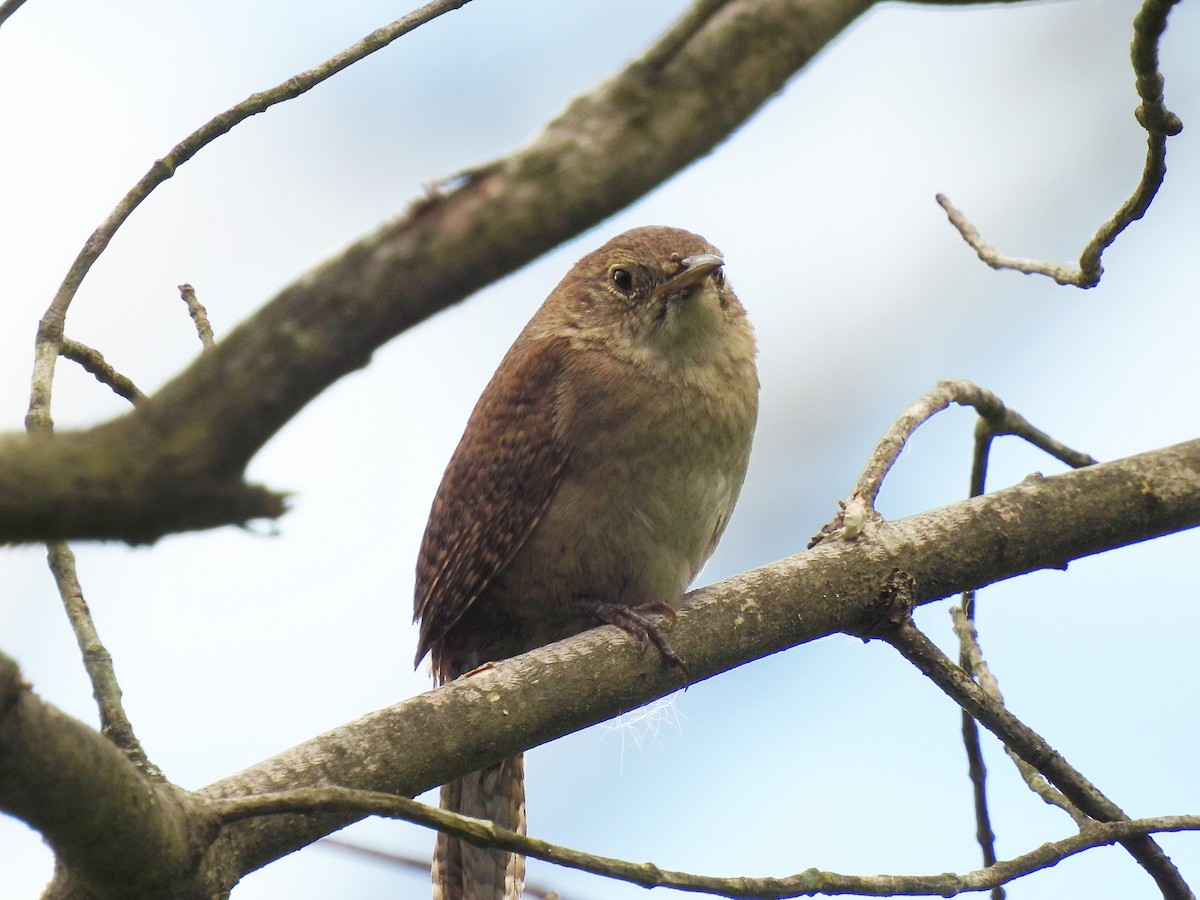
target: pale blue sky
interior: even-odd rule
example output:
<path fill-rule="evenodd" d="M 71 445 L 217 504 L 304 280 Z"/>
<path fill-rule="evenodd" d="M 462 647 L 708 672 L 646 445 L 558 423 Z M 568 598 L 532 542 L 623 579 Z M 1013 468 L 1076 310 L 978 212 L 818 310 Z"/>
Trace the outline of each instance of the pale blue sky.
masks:
<path fill-rule="evenodd" d="M 81 582 L 121 675 L 129 712 L 151 755 L 176 782 L 197 788 L 322 731 L 427 688 L 427 674 L 410 672 L 412 567 L 430 499 L 472 403 L 513 336 L 575 257 L 631 225 L 670 224 L 697 230 L 719 246 L 760 335 L 763 414 L 742 502 L 704 582 L 798 551 L 832 512 L 890 419 L 943 375 L 974 379 L 1063 440 L 1106 460 L 1196 437 L 1197 229 L 1200 159 L 1191 125 L 1200 119 L 1200 6 L 1181 3 L 1162 49 L 1168 105 L 1184 119 L 1161 199 L 1108 253 L 1103 284 L 1089 293 L 983 267 L 950 228 L 932 196 L 942 190 L 1004 251 L 1068 262 L 1136 182 L 1144 150 L 1127 54 L 1135 2 L 1075 1 L 952 11 L 889 4 L 866 16 L 732 139 L 630 210 L 383 348 L 371 367 L 337 384 L 284 429 L 252 463 L 252 478 L 295 492 L 295 509 L 271 535 L 230 529 L 167 539 L 152 549 L 78 545 Z M 680 1 L 547 3 L 476 0 L 296 101 L 251 120 L 201 154 L 134 214 L 83 287 L 67 327 L 151 392 L 199 349 L 174 285 L 194 283 L 220 336 L 298 274 L 398 212 L 432 180 L 518 147 L 569 99 L 635 55 L 685 5 Z M 712 874 L 783 875 L 812 866 L 855 873 L 967 871 L 978 859 L 956 709 L 886 647 L 833 637 L 694 686 L 655 717 L 583 732 L 529 754 L 530 829 L 539 836 L 583 849 Z M 28 2 L 0 31 L 0 432 L 21 427 L 36 322 L 82 240 L 150 163 L 211 115 L 329 55 L 405 10 L 383 2 Z M 1193 635 L 1200 632 L 1194 582 L 1200 535 L 1188 533 L 991 588 L 981 598 L 982 644 L 1012 708 L 1132 815 L 1200 812 L 1194 765 Z M 88 686 L 39 548 L 0 549 L 0 640 L 44 698 L 88 722 L 96 720 Z M 237 898 L 424 896 L 424 879 L 315 847 L 248 877 Z M 960 499 L 967 483 L 971 418 L 957 411 L 932 424 L 903 457 L 880 501 L 893 518 Z M 1154 897 L 1153 883 L 1120 851 L 1107 848 L 1021 882 L 1014 899 Z M 987 746 L 1000 855 L 1012 856 L 1071 831 L 1071 822 L 1026 792 L 993 741 Z M 22 824 L 0 818 L 0 897 L 35 897 L 50 874 L 50 855 Z M 119 402 L 65 362 L 56 385 L 55 416 L 62 428 L 103 420 L 122 410 Z M 529 875 L 574 900 L 643 896 L 643 891 L 531 862 Z M 432 837 L 411 826 L 371 821 L 348 832 L 364 844 L 426 854 Z M 993 469 L 996 486 L 1060 467 L 1005 441 Z M 1162 839 L 1192 883 L 1200 883 L 1200 835 Z M 920 622 L 949 647 L 946 603 L 922 610 Z"/>

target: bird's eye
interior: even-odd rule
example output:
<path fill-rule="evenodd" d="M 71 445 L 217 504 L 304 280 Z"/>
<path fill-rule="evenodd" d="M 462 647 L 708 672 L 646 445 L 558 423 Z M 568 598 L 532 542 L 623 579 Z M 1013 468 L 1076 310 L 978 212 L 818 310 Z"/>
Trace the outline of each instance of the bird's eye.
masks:
<path fill-rule="evenodd" d="M 633 276 L 627 269 L 621 268 L 615 268 L 609 273 L 613 283 L 617 289 L 624 293 L 628 293 L 632 291 L 633 287 Z"/>

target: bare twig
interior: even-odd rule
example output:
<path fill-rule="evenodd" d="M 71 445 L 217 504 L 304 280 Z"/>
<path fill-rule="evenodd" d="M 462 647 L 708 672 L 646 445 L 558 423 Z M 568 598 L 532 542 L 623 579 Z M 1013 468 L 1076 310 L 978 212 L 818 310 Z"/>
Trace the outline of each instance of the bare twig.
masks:
<path fill-rule="evenodd" d="M 1001 253 L 984 239 L 978 230 L 962 212 L 956 208 L 944 194 L 939 193 L 934 196 L 938 204 L 942 207 L 951 223 L 984 263 L 996 270 L 1006 269 L 1028 274 L 1040 274 L 1051 278 L 1059 284 L 1091 288 L 1095 284 L 1082 284 L 1083 272 L 1075 266 L 1053 263 L 1032 258 L 1011 256 Z"/>
<path fill-rule="evenodd" d="M 1029 423 L 1024 417 L 1010 409 L 993 393 L 970 382 L 957 379 L 945 379 L 905 410 L 878 444 L 854 489 L 854 494 L 861 495 L 873 505 L 885 478 L 908 440 L 920 425 L 953 403 L 974 408 L 992 435 L 1013 435 L 1021 438 L 1070 466 L 1077 467 L 1094 464 L 1096 459 L 1068 447 Z"/>
<path fill-rule="evenodd" d="M 419 859 L 330 837 L 326 837 L 315 845 L 325 847 L 378 861 L 389 865 L 427 874 L 430 868 L 429 859 L 424 857 Z M 530 897 L 546 900 L 557 896 L 553 890 L 525 881 L 523 889 L 522 897 Z"/>
<path fill-rule="evenodd" d="M 972 223 L 940 193 L 935 196 L 951 222 L 984 263 L 995 269 L 1009 269 L 1024 273 L 1046 275 L 1058 283 L 1087 289 L 1098 285 L 1103 272 L 1101 261 L 1102 254 L 1128 226 L 1145 215 L 1165 176 L 1166 139 L 1182 132 L 1182 121 L 1165 107 L 1163 97 L 1164 78 L 1159 71 L 1158 44 L 1166 28 L 1169 12 L 1179 0 L 1146 0 L 1134 21 L 1134 36 L 1131 46 L 1131 56 L 1141 103 L 1135 111 L 1135 116 L 1147 133 L 1147 156 L 1138 186 L 1111 218 L 1101 226 L 1082 250 L 1078 266 L 1062 265 L 1039 260 L 1006 256 L 986 242 Z"/>
<path fill-rule="evenodd" d="M 894 569 L 920 573 L 918 603 L 958 594 L 966 585 L 983 585 L 1200 524 L 1200 445 L 1199 441 L 1021 484 L 868 530 L 862 547 L 840 541 L 760 567 L 690 594 L 682 605 L 671 641 L 698 681 L 772 653 L 831 634 L 862 630 L 861 623 L 879 614 L 875 587 Z M 677 679 L 656 660 L 638 656 L 635 643 L 606 629 L 597 629 L 518 657 L 334 729 L 202 789 L 204 798 L 236 798 L 298 787 L 336 784 L 410 797 L 509 755 L 615 716 L 677 690 Z M 108 740 L 39 701 L 15 671 L 6 694 L 0 653 L 0 758 L 13 764 L 0 766 L 0 808 L 36 826 L 54 848 L 70 847 L 69 867 L 83 878 L 154 878 L 179 888 L 171 896 L 220 896 L 219 888 L 360 818 L 352 812 L 269 816 L 212 830 L 195 821 L 195 800 L 187 799 L 184 810 L 147 808 L 130 786 L 140 786 L 151 803 L 171 793 L 154 787 Z M 208 893 L 183 890 L 191 878 L 204 875 Z M 48 899 L 71 896 L 65 889 L 49 891 Z M 175 859 L 167 872 L 155 859 Z M 112 796 L 99 785 L 120 784 Z M 113 821 L 134 813 L 139 822 Z M 2 714 L 20 704 L 20 716 Z"/>
<path fill-rule="evenodd" d="M 971 783 L 976 821 L 976 837 L 981 849 L 984 866 L 994 865 L 997 860 L 995 845 L 995 833 L 992 827 L 987 792 L 987 770 L 983 755 L 978 724 L 968 712 L 961 710 L 961 731 L 968 764 L 968 775 Z M 984 427 L 988 420 L 980 417 L 976 424 L 969 497 L 981 496 L 985 492 L 987 464 L 994 433 L 990 427 Z M 969 590 L 962 593 L 961 607 L 967 620 L 973 628 L 976 590 Z M 971 657 L 964 644 L 960 650 L 960 665 L 970 676 L 975 677 L 971 662 Z M 1002 886 L 995 886 L 991 893 L 992 900 L 1005 900 L 1006 894 Z"/>
<path fill-rule="evenodd" d="M 924 603 L 1032 570 L 1065 566 L 1069 561 L 1122 544 L 1200 522 L 1200 443 L 1200 439 L 1176 448 L 1022 483 L 953 506 L 878 525 L 863 536 L 864 547 L 837 540 L 690 594 L 680 608 L 671 643 L 689 663 L 695 682 L 788 646 L 856 628 L 876 611 L 874 586 L 894 569 L 920 573 L 919 600 Z M 662 666 L 639 667 L 634 650 L 620 652 L 601 629 L 514 659 L 317 738 L 204 789 L 208 797 L 239 797 L 306 785 L 339 784 L 414 796 L 464 772 L 480 769 L 511 754 L 648 703 L 677 689 L 677 680 Z M 350 823 L 352 815 L 259 818 L 252 827 L 227 826 L 222 838 L 236 853 L 229 870 L 247 872 Z M 404 767 L 379 767 L 392 752 L 404 754 Z M 436 716 L 448 703 L 455 714 L 448 719 Z"/>
<path fill-rule="evenodd" d="M 68 619 L 75 634 L 98 707 L 102 731 L 143 773 L 162 781 L 162 773 L 149 759 L 139 741 L 123 708 L 122 695 L 110 653 L 101 641 L 79 583 L 73 552 L 64 541 L 53 541 L 48 544 L 48 563 L 57 585 Z M 145 397 L 132 381 L 108 364 L 101 353 L 81 343 L 62 337 L 59 346 L 60 354 L 76 362 L 119 395 L 135 404 Z"/>
<path fill-rule="evenodd" d="M 966 615 L 962 607 L 957 606 L 950 608 L 955 631 L 959 638 L 964 670 L 974 678 L 984 692 L 998 704 L 1003 705 L 1004 701 L 998 683 L 983 657 L 974 620 Z M 1032 766 L 1026 762 L 1006 746 L 1005 749 L 1030 789 L 1048 804 L 1062 808 L 1082 828 L 1093 820 L 1077 808 L 1059 791 L 1055 788 Z"/>
<path fill-rule="evenodd" d="M 368 363 L 374 351 L 391 338 L 618 211 L 724 141 L 838 34 L 874 5 L 872 0 L 741 0 L 726 5 L 682 45 L 674 41 L 667 64 L 652 72 L 639 60 L 572 102 L 523 148 L 474 170 L 298 279 L 149 398 L 138 411 L 103 426 L 48 442 L 0 439 L 0 540 L 103 538 L 147 542 L 172 532 L 280 516 L 286 509 L 284 496 L 244 482 L 245 465 L 271 436 L 332 382 Z M 50 425 L 48 399 L 38 396 L 30 423 Z M 34 391 L 48 390 L 50 378 L 38 356 Z M 54 339 L 53 315 L 42 330 L 47 340 Z M 8 473 L 17 473 L 22 482 L 14 492 Z M 663 59 L 656 46 L 644 58 Z"/>
<path fill-rule="evenodd" d="M 204 348 L 208 348 L 214 346 L 214 335 L 204 306 L 199 301 L 194 288 L 191 284 L 186 283 L 178 286 L 181 298 L 185 303 L 196 328 L 198 336 Z"/>
<path fill-rule="evenodd" d="M 964 710 L 961 714 L 963 740 L 968 762 L 968 774 L 972 786 L 976 823 L 976 838 L 981 850 L 984 868 L 995 865 L 998 859 L 995 848 L 995 833 L 992 827 L 986 792 L 986 781 L 987 771 L 983 756 L 978 726 L 974 718 Z M 992 888 L 991 896 L 993 900 L 1004 900 L 1006 895 L 1003 887 L 999 885 Z"/>
<path fill-rule="evenodd" d="M 911 618 L 911 603 L 916 592 L 915 583 L 901 573 L 896 573 L 888 587 L 893 606 L 875 634 L 887 642 L 1019 756 L 1043 775 L 1080 809 L 1093 818 L 1103 822 L 1127 821 L 1129 817 L 1071 765 L 1040 736 L 993 699 L 916 627 Z M 1154 879 L 1165 898 L 1172 900 L 1193 900 L 1194 895 L 1171 860 L 1150 837 L 1124 838 L 1121 843 Z"/>
<path fill-rule="evenodd" d="M 326 837 L 313 846 L 323 847 L 350 854 L 363 857 L 415 872 L 428 873 L 430 866 L 429 859 L 425 857 L 418 858 L 389 851 L 385 851 L 332 837 Z"/>
<path fill-rule="evenodd" d="M 1084 850 L 1121 841 L 1148 840 L 1144 835 L 1159 831 L 1200 830 L 1200 816 L 1172 816 L 1089 825 L 1084 831 L 993 866 L 963 874 L 855 876 L 810 869 L 783 878 L 716 877 L 663 869 L 652 863 L 640 863 L 590 854 L 502 829 L 482 820 L 456 815 L 404 797 L 375 792 L 326 787 L 291 790 L 234 799 L 210 801 L 209 810 L 215 818 L 226 822 L 258 816 L 321 811 L 350 811 L 402 819 L 449 833 L 477 845 L 500 848 L 575 869 L 647 887 L 668 887 L 683 891 L 733 898 L 786 898 L 819 895 L 898 896 L 951 896 L 988 889 L 1053 865 Z"/>
<path fill-rule="evenodd" d="M 48 561 L 82 654 L 84 665 L 92 684 L 100 715 L 101 730 L 144 774 L 162 781 L 162 773 L 148 758 L 135 734 L 121 703 L 122 693 L 117 680 L 111 656 L 100 639 L 77 577 L 74 554 L 65 542 L 53 542 L 48 545 Z"/>
<path fill-rule="evenodd" d="M 85 276 L 126 219 L 157 186 L 174 175 L 175 171 L 204 147 L 248 118 L 304 93 L 323 81 L 434 18 L 463 6 L 471 0 L 436 0 L 388 25 L 376 30 L 342 52 L 270 89 L 259 92 L 214 118 L 180 142 L 165 156 L 158 160 L 91 235 L 72 264 L 39 325 L 36 343 L 33 386 L 26 424 L 29 431 L 49 431 L 52 427 L 50 400 L 55 358 L 59 355 L 67 310 Z"/>
<path fill-rule="evenodd" d="M 109 387 L 119 396 L 133 404 L 140 402 L 145 396 L 128 377 L 120 373 L 108 363 L 99 351 L 64 336 L 60 350 L 60 355 L 77 363 L 99 381 Z"/>
<path fill-rule="evenodd" d="M 974 800 L 977 839 L 980 845 L 985 866 L 996 860 L 994 844 L 995 836 L 991 825 L 986 788 L 986 766 L 984 762 L 977 722 L 967 711 L 963 709 L 961 727 Z M 954 609 L 956 631 L 960 639 L 960 665 L 970 675 L 980 681 L 981 686 L 999 703 L 1003 703 L 998 686 L 983 660 L 975 627 L 976 591 L 970 590 L 962 594 L 961 607 Z M 1003 418 L 981 416 L 976 423 L 969 496 L 981 496 L 985 491 L 990 450 L 995 437 L 1008 432 Z M 1080 824 L 1082 814 L 1036 772 L 1006 747 L 1006 751 L 1013 760 L 1027 784 L 1047 802 L 1061 806 Z M 1057 442 L 1033 442 L 1061 461 L 1076 468 L 1095 463 L 1092 457 L 1070 450 Z M 1003 900 L 1004 892 L 1000 886 L 992 891 L 992 900 Z"/>

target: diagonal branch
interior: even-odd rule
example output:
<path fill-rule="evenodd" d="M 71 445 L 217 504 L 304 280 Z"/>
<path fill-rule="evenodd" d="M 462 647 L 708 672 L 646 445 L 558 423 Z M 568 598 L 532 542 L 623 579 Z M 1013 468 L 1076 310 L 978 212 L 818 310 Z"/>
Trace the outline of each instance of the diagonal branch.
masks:
<path fill-rule="evenodd" d="M 920 604 L 1035 569 L 1062 567 L 1071 559 L 1200 523 L 1200 440 L 1154 453 L 1024 483 L 986 496 L 870 529 L 858 542 L 834 541 L 690 594 L 671 633 L 671 642 L 698 681 L 794 645 L 858 627 L 872 616 L 878 584 L 896 567 L 921 574 Z M 204 790 L 209 797 L 236 797 L 298 786 L 333 783 L 412 796 L 455 777 L 556 737 L 604 720 L 677 690 L 677 677 L 621 639 L 615 652 L 612 629 L 600 629 L 517 658 L 327 734 Z M 345 817 L 287 817 L 227 828 L 224 837 L 248 871 L 348 823 Z M 380 762 L 392 745 L 406 757 L 407 772 L 382 772 Z M 442 720 L 443 704 L 455 707 L 455 716 Z"/>
<path fill-rule="evenodd" d="M 671 632 L 672 644 L 698 681 L 817 637 L 868 630 L 878 613 L 878 587 L 897 568 L 919 576 L 918 605 L 1036 569 L 1059 568 L 1071 560 L 1200 524 L 1200 439 L 1189 443 L 1048 478 L 1031 478 L 1013 487 L 896 522 L 872 524 L 856 541 L 829 540 L 814 549 L 690 593 Z M 204 789 L 205 798 L 230 799 L 303 787 L 336 785 L 412 797 L 452 778 L 645 704 L 678 689 L 678 676 L 615 630 L 603 627 L 518 657 L 333 730 Z M 48 766 L 40 761 L 60 744 L 91 744 L 90 731 L 39 703 L 12 676 L 8 697 L 0 677 L 0 808 L 33 823 L 88 882 L 141 860 L 129 857 L 127 836 L 111 819 L 129 814 L 121 804 L 128 791 L 114 793 L 116 808 L 87 786 L 92 781 L 119 778 L 163 792 L 107 741 L 91 766 Z M 229 824 L 198 847 L 225 877 L 241 877 L 359 818 L 358 814 L 275 815 Z M 139 849 L 179 831 L 152 803 L 141 810 Z M 71 806 L 65 820 L 42 820 L 40 810 L 61 808 Z M 167 836 L 154 838 L 156 828 L 168 828 Z"/>
<path fill-rule="evenodd" d="M 1047 478 L 1034 478 L 995 493 L 895 522 L 872 524 L 856 541 L 828 540 L 815 549 L 759 568 L 690 594 L 670 635 L 697 681 L 792 646 L 836 633 L 863 633 L 878 614 L 878 587 L 896 568 L 918 575 L 920 604 L 981 585 L 1200 524 L 1200 440 Z M 326 733 L 204 789 L 209 799 L 231 799 L 295 788 L 334 785 L 411 797 L 455 777 L 664 696 L 678 688 L 677 676 L 614 629 L 603 627 L 512 659 Z M 89 765 L 50 768 L 39 764 L 60 741 L 70 746 L 87 740 L 62 721 L 20 688 L 12 688 L 23 714 L 14 719 L 0 679 L 0 808 L 33 823 L 86 881 L 131 867 L 129 877 L 147 877 L 141 857 L 130 858 L 127 834 L 111 820 L 129 814 L 110 807 L 82 781 L 113 777 L 106 770 L 115 766 L 150 785 L 111 744 Z M 359 813 L 278 814 L 229 824 L 200 847 L 217 871 L 235 879 L 356 820 Z M 153 843 L 160 813 L 148 805 L 139 824 L 142 844 Z M 34 819 L 36 810 L 62 808 L 66 803 L 71 813 L 65 821 Z"/>
<path fill-rule="evenodd" d="M 369 362 L 372 352 L 392 337 L 623 208 L 723 141 L 871 4 L 870 0 L 731 0 L 683 30 L 673 29 L 640 60 L 567 107 L 528 147 L 462 176 L 451 189 L 416 204 L 404 217 L 359 241 L 285 290 L 131 414 L 91 431 L 62 435 L 54 441 L 12 437 L 0 441 L 0 542 L 53 538 L 115 538 L 144 543 L 171 532 L 278 516 L 285 511 L 282 496 L 243 484 L 245 464 L 297 411 L 337 379 Z M 43 330 L 54 337 L 54 315 Z"/>
<path fill-rule="evenodd" d="M 874 633 L 887 642 L 963 708 L 1057 787 L 1079 809 L 1101 822 L 1128 821 L 1129 817 L 1114 803 L 1072 766 L 1040 736 L 994 700 L 914 625 L 910 608 L 895 611 L 890 619 Z M 1194 900 L 1194 895 L 1171 860 L 1151 838 L 1141 835 L 1120 841 L 1156 881 L 1164 897 L 1173 900 Z"/>
<path fill-rule="evenodd" d="M 136 386 L 132 380 L 115 369 L 98 350 L 63 336 L 60 351 L 62 356 L 78 364 L 101 383 L 109 387 L 119 396 L 132 404 L 140 402 L 146 397 Z"/>
<path fill-rule="evenodd" d="M 99 710 L 102 733 L 136 765 L 152 778 L 162 779 L 162 773 L 149 759 L 136 736 L 122 704 L 122 696 L 111 655 L 100 639 L 77 576 L 74 554 L 65 542 L 51 542 L 48 546 L 48 562 L 77 641 Z"/>
<path fill-rule="evenodd" d="M 53 848 L 60 864 L 86 876 L 84 882 L 101 892 L 126 890 L 125 896 L 158 896 L 167 885 L 189 876 L 197 833 L 204 825 L 191 814 L 183 791 L 147 777 L 106 737 L 38 699 L 11 659 L 0 653 L 0 810 L 17 817 L 42 833 Z"/>
<path fill-rule="evenodd" d="M 961 606 L 953 606 L 951 612 L 955 631 L 959 638 L 960 646 L 960 668 L 977 683 L 985 695 L 1002 708 L 1005 704 L 998 683 L 982 654 L 974 619 L 965 612 Z M 1004 749 L 1016 766 L 1022 778 L 1033 792 L 1048 804 L 1060 808 L 1070 816 L 1078 827 L 1083 828 L 1091 822 L 1091 818 L 1076 807 L 1039 772 L 1006 745 Z M 976 724 L 974 718 L 964 710 L 963 715 L 965 733 L 967 723 Z M 979 795 L 984 795 L 982 779 L 976 786 Z M 978 747 L 978 733 L 975 729 L 975 742 Z M 986 802 L 983 809 L 986 815 Z"/>

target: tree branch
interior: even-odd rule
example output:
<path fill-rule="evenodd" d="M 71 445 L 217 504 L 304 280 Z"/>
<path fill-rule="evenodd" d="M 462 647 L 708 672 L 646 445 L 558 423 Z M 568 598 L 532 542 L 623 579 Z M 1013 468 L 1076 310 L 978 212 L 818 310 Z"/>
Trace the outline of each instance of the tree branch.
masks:
<path fill-rule="evenodd" d="M 981 429 L 988 437 L 1013 434 L 1073 468 L 1091 465 L 1097 461 L 1089 455 L 1071 449 L 1031 424 L 1020 414 L 1006 406 L 1000 398 L 990 391 L 963 379 L 943 379 L 932 389 L 912 403 L 889 428 L 874 450 L 851 494 L 863 497 L 869 505 L 873 506 L 887 474 L 895 463 L 907 442 L 921 425 L 953 403 L 973 408 L 980 417 L 976 430 L 978 443 Z M 973 497 L 983 492 L 981 483 L 980 490 L 971 492 Z"/>
<path fill-rule="evenodd" d="M 985 695 L 1002 708 L 1005 704 L 997 681 L 982 654 L 974 619 L 966 614 L 960 605 L 951 608 L 955 634 L 959 637 L 960 649 L 960 667 L 967 676 L 976 682 Z M 1090 822 L 1091 818 L 1076 807 L 1035 768 L 1024 760 L 1006 743 L 1004 747 L 1006 753 L 1014 763 L 1027 786 L 1046 803 L 1060 808 L 1072 818 L 1076 825 L 1082 828 Z M 968 720 L 975 725 L 975 718 L 963 709 L 964 723 Z M 983 784 L 981 779 L 978 785 L 978 793 L 983 794 Z M 978 749 L 978 733 L 976 729 L 975 744 Z"/>
<path fill-rule="evenodd" d="M 86 371 L 94 376 L 96 380 L 112 389 L 117 395 L 135 405 L 146 397 L 128 377 L 119 372 L 105 360 L 103 354 L 93 348 L 64 336 L 61 341 L 60 355 L 77 363 Z"/>
<path fill-rule="evenodd" d="M 698 681 L 794 645 L 839 632 L 868 634 L 879 615 L 879 589 L 897 568 L 916 577 L 915 603 L 925 603 L 1037 569 L 1064 567 L 1071 560 L 1200 524 L 1200 439 L 1131 458 L 1047 478 L 1035 477 L 998 492 L 892 523 L 873 523 L 856 541 L 828 540 L 815 549 L 750 571 L 689 595 L 670 638 Z M 601 628 L 512 659 L 326 733 L 206 788 L 201 794 L 212 799 L 237 798 L 308 786 L 335 785 L 411 797 L 454 777 L 665 696 L 678 688 L 677 675 L 613 628 Z M 141 851 L 149 835 L 131 843 L 99 793 L 63 798 L 60 772 L 103 781 L 111 768 L 134 774 L 137 770 L 106 741 L 104 757 L 66 768 L 41 762 L 99 736 L 75 722 L 29 731 L 8 715 L 0 723 L 0 807 L 41 828 L 52 845 L 87 848 L 71 857 L 74 868 L 113 867 L 131 845 Z M 210 843 L 205 856 L 229 882 L 356 820 L 358 814 L 342 813 L 272 815 L 226 825 Z M 154 836 L 166 827 L 148 820 L 164 815 L 147 806 L 137 827 Z M 64 822 L 39 811 L 66 806 L 73 812 Z"/>
<path fill-rule="evenodd" d="M 829 541 L 814 550 L 767 565 L 688 595 L 670 639 L 697 681 L 792 646 L 835 633 L 865 631 L 875 609 L 879 587 L 896 567 L 919 577 L 917 603 L 925 603 L 1034 570 L 1064 567 L 1070 560 L 1200 524 L 1200 442 L 1196 441 L 1047 478 L 1036 477 L 998 492 L 896 522 L 874 525 L 859 542 Z M 248 795 L 307 784 L 338 784 L 412 796 L 459 775 L 662 697 L 678 688 L 677 676 L 609 629 L 599 629 L 516 658 L 325 735 L 205 789 L 213 797 Z M 347 822 L 294 817 L 290 822 L 270 820 L 229 828 L 224 835 L 247 870 L 255 869 Z M 383 772 L 383 761 L 397 744 L 403 747 L 406 772 Z"/>
<path fill-rule="evenodd" d="M 400 819 L 444 831 L 478 845 L 494 847 L 648 888 L 661 887 L 728 898 L 767 900 L 819 895 L 892 896 L 931 896 L 946 897 L 993 888 L 1053 865 L 1083 851 L 1121 841 L 1145 839 L 1157 831 L 1200 831 L 1200 816 L 1166 816 L 1108 823 L 1090 823 L 1075 835 L 1043 845 L 1030 852 L 963 874 L 857 876 L 810 869 L 785 877 L 719 877 L 667 870 L 651 862 L 641 863 L 590 854 L 497 827 L 491 822 L 469 818 L 395 795 L 338 788 L 307 788 L 225 801 L 211 801 L 214 814 L 222 817 L 353 809 L 357 813 Z M 375 854 L 371 851 L 337 842 L 335 846 Z M 411 861 L 381 854 L 384 858 L 406 865 Z"/>
<path fill-rule="evenodd" d="M 481 846 L 495 847 L 644 887 L 662 887 L 729 898 L 772 900 L 815 895 L 900 896 L 950 896 L 1000 885 L 1052 865 L 1084 850 L 1125 840 L 1142 839 L 1154 831 L 1200 830 L 1200 816 L 1169 816 L 1090 825 L 1081 832 L 993 866 L 964 874 L 855 876 L 809 869 L 787 877 L 716 877 L 663 869 L 652 862 L 638 863 L 586 853 L 497 827 L 492 822 L 466 817 L 395 795 L 328 787 L 300 789 L 225 801 L 210 801 L 215 816 L 228 818 L 280 813 L 354 809 L 357 813 L 401 819 L 441 830 Z"/>
<path fill-rule="evenodd" d="M 189 808 L 184 791 L 148 778 L 107 738 L 35 697 L 12 660 L 0 653 L 0 808 L 40 831 L 55 852 L 59 862 L 99 896 L 166 896 L 172 886 L 189 878 L 205 823 Z"/>
<path fill-rule="evenodd" d="M 130 189 L 104 221 L 92 233 L 70 267 L 38 327 L 30 404 L 25 420 L 27 431 L 48 432 L 52 427 L 50 400 L 56 357 L 60 355 L 67 312 L 84 278 L 124 222 L 158 186 L 173 176 L 177 169 L 205 147 L 245 120 L 278 104 L 296 97 L 432 19 L 465 5 L 470 0 L 435 0 L 415 12 L 373 32 L 342 52 L 270 89 L 255 94 L 206 123 L 178 144 L 162 158 L 155 161 L 147 173 Z"/>
<path fill-rule="evenodd" d="M 874 634 L 887 642 L 977 720 L 991 731 L 1026 762 L 1053 783 L 1076 806 L 1101 822 L 1128 821 L 1129 817 L 1045 740 L 989 695 L 960 667 L 955 665 L 912 621 L 910 607 L 904 594 L 913 587 L 910 583 L 897 591 L 898 604 Z M 1194 895 L 1171 860 L 1153 839 L 1140 835 L 1120 841 L 1155 880 L 1167 900 L 1194 900 Z"/>
<path fill-rule="evenodd" d="M 210 348 L 215 344 L 214 334 L 209 321 L 206 310 L 198 298 L 193 286 L 185 283 L 178 286 L 181 298 L 185 303 L 196 328 L 198 337 L 204 349 Z"/>
<path fill-rule="evenodd" d="M 111 655 L 101 641 L 77 576 L 74 554 L 65 542 L 51 542 L 48 547 L 48 563 L 81 652 L 82 659 L 90 681 L 100 716 L 101 732 L 137 766 L 151 777 L 161 780 L 163 774 L 148 758 L 123 708 L 122 696 Z"/>
<path fill-rule="evenodd" d="M 705 153 L 733 132 L 846 26 L 871 5 L 870 0 L 729 0 L 705 19 L 674 30 L 617 76 L 576 100 L 527 148 L 461 176 L 452 189 L 415 204 L 403 218 L 354 244 L 280 294 L 132 413 L 96 429 L 45 439 L 12 436 L 0 441 L 0 542 L 84 538 L 149 542 L 171 532 L 280 516 L 286 508 L 282 496 L 242 482 L 241 473 L 257 450 L 309 401 L 340 377 L 366 364 L 374 350 L 401 332 L 623 208 Z"/>
<path fill-rule="evenodd" d="M 1009 269 L 1023 273 L 1046 275 L 1059 284 L 1089 289 L 1098 285 L 1103 272 L 1101 258 L 1104 252 L 1128 226 L 1144 216 L 1162 183 L 1166 172 L 1166 139 L 1182 132 L 1182 121 L 1165 106 L 1163 95 L 1164 79 L 1158 69 L 1158 44 L 1166 28 L 1168 15 L 1178 0 L 1145 0 L 1135 19 L 1131 55 L 1140 102 L 1135 111 L 1135 118 L 1147 132 L 1147 152 L 1139 183 L 1132 194 L 1096 232 L 1082 250 L 1078 266 L 1063 265 L 1035 259 L 1013 257 L 1001 253 L 985 241 L 975 226 L 940 193 L 935 196 L 951 223 L 984 263 L 995 269 Z"/>

